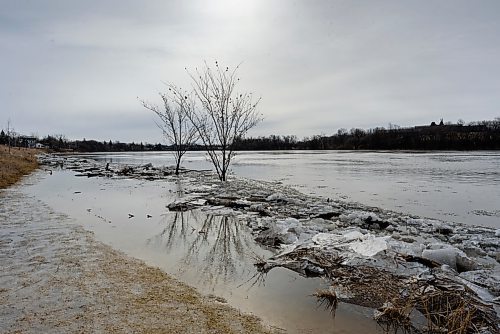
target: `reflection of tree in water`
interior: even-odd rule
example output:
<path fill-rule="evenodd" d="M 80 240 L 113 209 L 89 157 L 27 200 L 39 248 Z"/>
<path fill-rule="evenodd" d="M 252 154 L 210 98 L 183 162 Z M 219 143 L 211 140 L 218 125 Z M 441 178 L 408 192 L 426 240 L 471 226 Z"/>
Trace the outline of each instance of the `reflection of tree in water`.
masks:
<path fill-rule="evenodd" d="M 173 216 L 167 215 L 162 221 L 165 225 L 164 231 L 147 241 L 158 246 L 163 245 L 168 252 L 183 250 L 179 260 L 180 270 L 184 272 L 195 269 L 198 274 L 199 283 L 208 284 L 213 288 L 218 284 L 240 279 L 253 278 L 257 271 L 253 264 L 256 257 L 255 253 L 261 251 L 260 247 L 254 243 L 252 236 L 241 221 L 233 217 L 206 215 L 196 211 L 176 212 Z"/>
<path fill-rule="evenodd" d="M 162 215 L 161 224 L 166 226 L 161 233 L 147 240 L 147 244 L 149 245 L 153 244 L 157 247 L 164 245 L 167 250 L 171 250 L 174 242 L 186 242 L 187 230 L 187 222 L 184 216 L 184 212 L 176 212 L 170 221 L 170 215 Z"/>

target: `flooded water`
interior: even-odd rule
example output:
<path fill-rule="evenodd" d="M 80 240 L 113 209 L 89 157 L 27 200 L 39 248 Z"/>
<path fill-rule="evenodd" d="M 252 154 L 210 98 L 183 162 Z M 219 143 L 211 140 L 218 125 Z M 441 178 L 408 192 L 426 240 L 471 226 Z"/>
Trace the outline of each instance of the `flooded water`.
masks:
<path fill-rule="evenodd" d="M 42 200 L 56 210 L 66 214 L 77 223 L 94 232 L 96 238 L 129 255 L 143 260 L 151 265 L 159 267 L 182 281 L 194 286 L 203 294 L 214 294 L 224 298 L 233 306 L 261 317 L 268 324 L 286 330 L 290 333 L 382 333 L 381 328 L 372 320 L 373 310 L 341 303 L 334 316 L 327 310 L 318 305 L 313 293 L 327 284 L 321 279 L 305 278 L 286 269 L 276 268 L 265 274 L 259 273 L 253 263 L 260 258 L 266 258 L 273 254 L 271 250 L 264 249 L 255 243 L 249 229 L 235 218 L 209 215 L 200 211 L 182 212 L 170 212 L 165 206 L 182 193 L 182 182 L 172 183 L 161 181 L 145 181 L 137 180 L 75 177 L 72 171 L 56 171 L 51 175 L 46 175 L 40 181 L 28 186 L 23 190 Z"/>
<path fill-rule="evenodd" d="M 372 319 L 372 310 L 341 303 L 334 318 L 329 311 L 320 307 L 312 294 L 327 285 L 322 279 L 305 278 L 286 269 L 276 268 L 265 274 L 258 273 L 254 265 L 257 259 L 270 257 L 273 252 L 257 245 L 247 227 L 235 218 L 209 215 L 201 211 L 179 213 L 167 211 L 166 205 L 182 194 L 182 182 L 151 181 L 76 177 L 71 171 L 55 171 L 24 190 L 35 195 L 55 209 L 68 215 L 77 223 L 94 232 L 98 239 L 130 255 L 162 269 L 206 294 L 214 294 L 224 298 L 233 306 L 261 317 L 267 323 L 292 333 L 382 333 L 381 329 Z M 382 152 L 294 151 L 290 152 L 240 152 L 233 164 L 233 172 L 239 176 L 279 182 L 293 186 L 304 192 L 320 196 L 343 199 L 422 216 L 481 225 L 500 227 L 500 152 L 456 152 L 434 153 Z M 173 159 L 168 151 L 143 153 L 95 154 L 88 156 L 96 159 L 127 164 L 171 165 Z M 184 166 L 191 169 L 211 169 L 202 152 L 189 152 L 184 161 Z"/>
<path fill-rule="evenodd" d="M 419 216 L 500 228 L 500 152 L 489 151 L 461 152 L 425 152 L 333 151 L 272 151 L 270 152 L 238 152 L 232 170 L 238 176 L 271 181 L 280 181 L 285 184 L 294 186 L 303 192 L 331 198 L 338 198 Z M 142 152 L 135 153 L 95 154 L 93 158 L 129 164 L 138 164 L 151 163 L 155 165 L 168 165 L 174 163 L 170 152 Z M 183 163 L 186 168 L 197 169 L 211 169 L 203 152 L 188 152 Z"/>

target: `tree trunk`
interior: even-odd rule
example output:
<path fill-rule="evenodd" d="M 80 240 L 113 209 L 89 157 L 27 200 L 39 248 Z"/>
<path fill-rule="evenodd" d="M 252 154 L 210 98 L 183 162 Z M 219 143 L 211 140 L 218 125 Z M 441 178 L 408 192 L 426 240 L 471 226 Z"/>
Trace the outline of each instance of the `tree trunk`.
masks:
<path fill-rule="evenodd" d="M 178 157 L 176 162 L 176 166 L 175 173 L 177 175 L 179 175 L 179 171 L 181 159 L 181 157 Z"/>

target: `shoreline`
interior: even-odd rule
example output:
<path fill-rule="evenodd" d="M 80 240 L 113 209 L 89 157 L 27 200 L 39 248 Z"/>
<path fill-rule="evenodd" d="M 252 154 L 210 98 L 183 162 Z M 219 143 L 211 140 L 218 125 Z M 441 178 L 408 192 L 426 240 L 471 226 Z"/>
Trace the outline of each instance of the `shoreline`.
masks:
<path fill-rule="evenodd" d="M 25 176 L 29 174 L 38 168 L 38 163 L 36 155 L 42 153 L 42 151 L 37 149 L 33 149 L 14 147 L 9 148 L 5 145 L 0 145 L 0 189 L 6 188 L 15 184 Z"/>
<path fill-rule="evenodd" d="M 144 333 L 183 333 L 187 332 L 208 333 L 269 333 L 259 319 L 251 315 L 245 315 L 214 296 L 203 296 L 193 288 L 172 278 L 160 269 L 146 265 L 143 261 L 129 257 L 96 240 L 92 232 L 85 231 L 82 227 L 72 224 L 67 216 L 56 212 L 36 198 L 25 195 L 18 188 L 31 181 L 29 177 L 16 185 L 0 191 L 0 216 L 1 224 L 0 261 L 4 270 L 0 279 L 0 331 L 6 333 L 26 333 L 49 332 L 56 333 L 79 332 L 88 333 L 95 332 L 118 333 L 129 331 Z"/>
<path fill-rule="evenodd" d="M 181 178 L 186 186 L 184 198 L 170 204 L 169 209 L 173 211 L 183 211 L 197 208 L 213 214 L 232 215 L 245 221 L 252 230 L 257 241 L 264 245 L 276 248 L 281 253 L 258 264 L 263 272 L 279 265 L 308 276 L 327 276 L 332 282 L 332 293 L 338 301 L 379 308 L 382 316 L 387 314 L 387 302 L 396 300 L 404 291 L 427 288 L 440 289 L 445 282 L 461 289 L 466 289 L 467 293 L 463 300 L 477 311 L 474 325 L 486 326 L 493 332 L 499 328 L 491 327 L 498 318 L 498 300 L 500 232 L 491 228 L 448 223 L 432 219 L 425 219 L 353 203 L 315 198 L 275 183 L 249 180 L 232 177 L 229 182 L 223 183 L 217 181 L 209 171 L 183 171 Z M 173 180 L 172 172 L 167 168 L 157 168 L 149 164 L 142 166 L 125 166 L 112 164 L 106 169 L 103 164 L 79 158 L 46 156 L 45 163 L 74 170 L 78 176 Z M 374 286 L 385 286 L 387 279 L 394 284 L 394 290 L 385 289 L 371 292 L 372 298 L 366 298 Z M 369 277 L 380 278 L 369 281 Z"/>

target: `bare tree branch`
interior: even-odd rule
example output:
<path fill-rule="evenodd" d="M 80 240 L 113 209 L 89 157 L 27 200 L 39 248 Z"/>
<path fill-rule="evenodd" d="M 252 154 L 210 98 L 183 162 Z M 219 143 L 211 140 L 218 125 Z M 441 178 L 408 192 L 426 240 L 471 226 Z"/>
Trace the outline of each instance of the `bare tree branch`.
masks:
<path fill-rule="evenodd" d="M 183 91 L 179 88 L 173 85 L 167 85 L 168 89 L 168 93 L 160 93 L 163 103 L 163 110 L 157 106 L 141 100 L 142 106 L 158 115 L 158 120 L 154 122 L 162 131 L 163 135 L 168 143 L 172 146 L 174 156 L 176 163 L 176 168 L 175 173 L 179 174 L 180 165 L 182 158 L 187 151 L 198 139 L 198 130 L 193 125 L 187 116 L 193 112 L 195 105 L 193 95 Z"/>
<path fill-rule="evenodd" d="M 238 94 L 235 90 L 239 80 L 236 75 L 239 65 L 231 70 L 227 67 L 223 68 L 216 61 L 214 69 L 206 63 L 202 70 L 196 69 L 194 73 L 188 72 L 191 79 L 194 95 L 200 102 L 200 108 L 189 110 L 187 115 L 196 130 L 221 181 L 226 180 L 230 164 L 234 155 L 234 142 L 238 139 L 244 137 L 247 132 L 262 120 L 256 109 L 260 98 L 255 101 L 250 93 L 242 93 Z"/>

